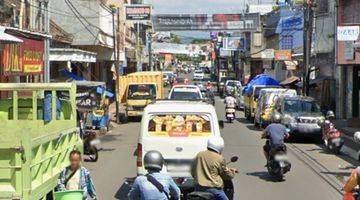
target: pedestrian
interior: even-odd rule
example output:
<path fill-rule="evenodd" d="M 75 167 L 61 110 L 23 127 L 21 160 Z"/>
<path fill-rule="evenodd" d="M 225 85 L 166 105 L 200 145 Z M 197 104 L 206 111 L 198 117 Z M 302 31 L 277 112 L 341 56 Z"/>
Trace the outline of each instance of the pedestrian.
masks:
<path fill-rule="evenodd" d="M 148 173 L 149 174 L 139 176 L 136 178 L 132 187 L 132 188 L 128 194 L 128 198 L 131 200 L 135 200 L 139 199 L 144 200 L 167 200 L 171 199 L 178 200 L 180 199 L 180 190 L 176 184 L 171 177 L 167 175 L 160 172 L 163 166 L 164 160 L 160 152 L 156 151 L 150 151 L 145 154 L 144 159 L 144 166 Z"/>
<path fill-rule="evenodd" d="M 70 152 L 69 158 L 70 162 L 70 166 L 66 167 L 60 174 L 58 181 L 57 190 L 59 191 L 82 190 L 83 190 L 83 200 L 88 200 L 90 196 L 93 200 L 97 199 L 95 188 L 93 184 L 93 182 L 90 176 L 90 173 L 85 167 L 81 166 L 81 155 L 80 151 L 76 150 L 74 150 Z"/>

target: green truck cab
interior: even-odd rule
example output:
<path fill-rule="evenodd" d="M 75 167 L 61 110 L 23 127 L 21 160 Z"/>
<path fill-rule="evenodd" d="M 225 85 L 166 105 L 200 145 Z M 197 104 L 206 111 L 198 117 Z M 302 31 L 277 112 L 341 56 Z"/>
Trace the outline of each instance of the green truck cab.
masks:
<path fill-rule="evenodd" d="M 56 186 L 59 173 L 69 164 L 68 157 L 69 153 L 74 149 L 78 149 L 82 151 L 82 142 L 77 127 L 77 120 L 75 99 L 76 97 L 76 85 L 71 83 L 0 83 L 0 123 L 1 127 L 0 136 L 0 199 L 13 199 L 32 200 L 45 199 L 46 195 L 50 194 Z M 47 99 L 47 108 L 46 105 L 46 97 L 51 97 Z M 49 117 L 45 121 L 45 115 Z"/>

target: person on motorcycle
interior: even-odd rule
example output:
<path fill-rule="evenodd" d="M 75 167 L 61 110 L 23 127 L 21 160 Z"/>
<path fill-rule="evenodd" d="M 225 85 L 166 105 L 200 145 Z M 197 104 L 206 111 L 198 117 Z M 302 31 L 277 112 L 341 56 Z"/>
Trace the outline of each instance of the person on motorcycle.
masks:
<path fill-rule="evenodd" d="M 280 123 L 281 121 L 281 117 L 279 114 L 275 114 L 272 119 L 272 123 L 263 131 L 262 138 L 267 140 L 263 148 L 264 154 L 267 161 L 269 161 L 270 155 L 271 150 L 276 148 L 280 146 L 284 146 L 285 147 L 284 143 L 284 139 L 290 136 L 285 126 Z"/>
<path fill-rule="evenodd" d="M 325 118 L 327 119 L 325 119 L 322 129 L 323 129 L 322 133 L 323 131 L 323 139 L 326 138 L 326 134 L 328 131 L 326 130 L 330 130 L 331 126 L 333 125 L 332 120 L 335 119 L 335 115 L 333 111 L 328 111 L 326 114 Z"/>
<path fill-rule="evenodd" d="M 236 100 L 233 96 L 231 92 L 229 91 L 227 94 L 227 95 L 224 100 L 225 106 L 225 108 L 235 108 L 236 104 Z"/>
<path fill-rule="evenodd" d="M 133 185 L 127 197 L 131 200 L 135 200 L 139 199 L 144 200 L 151 200 L 155 199 L 160 200 L 167 200 L 171 199 L 180 200 L 180 190 L 179 188 L 170 176 L 159 172 L 162 170 L 164 161 L 163 157 L 160 152 L 152 150 L 146 153 L 144 157 L 144 166 L 148 173 L 149 174 L 138 176 L 135 180 Z"/>
<path fill-rule="evenodd" d="M 224 146 L 224 139 L 217 137 L 211 137 L 208 141 L 207 146 L 207 150 L 198 153 L 195 158 L 192 165 L 191 169 L 191 173 L 194 179 L 195 185 L 195 191 L 207 192 L 213 194 L 217 200 L 228 200 L 228 198 L 223 190 L 224 186 L 224 180 L 233 178 L 237 170 L 233 168 L 229 168 L 226 166 L 226 162 L 224 158 L 221 154 L 223 150 Z"/>

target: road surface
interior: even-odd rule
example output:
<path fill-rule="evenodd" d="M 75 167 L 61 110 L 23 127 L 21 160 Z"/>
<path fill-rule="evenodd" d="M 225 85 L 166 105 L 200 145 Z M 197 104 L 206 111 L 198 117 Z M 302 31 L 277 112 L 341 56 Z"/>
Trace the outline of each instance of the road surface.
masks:
<path fill-rule="evenodd" d="M 340 191 L 341 183 L 348 175 L 352 167 L 359 164 L 344 154 L 339 157 L 331 154 L 322 149 L 322 145 L 309 143 L 310 142 L 288 144 L 289 150 L 289 157 L 292 164 L 292 170 L 287 174 L 284 182 L 276 182 L 268 175 L 265 166 L 265 160 L 262 153 L 262 148 L 264 141 L 260 139 L 261 131 L 257 129 L 244 118 L 242 112 L 237 111 L 237 120 L 231 124 L 225 123 L 225 128 L 221 131 L 225 141 L 225 147 L 224 154 L 227 159 L 234 155 L 238 155 L 240 158 L 238 162 L 231 166 L 238 168 L 239 174 L 234 178 L 235 190 L 235 199 L 297 200 L 313 200 L 317 199 L 336 200 L 341 199 Z M 105 136 L 101 137 L 103 150 L 100 153 L 100 157 L 97 163 L 85 163 L 85 166 L 90 170 L 95 183 L 99 199 L 125 199 L 129 188 L 125 181 L 127 178 L 136 176 L 136 170 L 135 166 L 136 160 L 134 154 L 137 144 L 137 139 L 140 127 L 140 122 L 132 122 L 120 125 Z M 224 106 L 221 99 L 216 98 L 216 108 L 219 119 L 224 119 Z"/>

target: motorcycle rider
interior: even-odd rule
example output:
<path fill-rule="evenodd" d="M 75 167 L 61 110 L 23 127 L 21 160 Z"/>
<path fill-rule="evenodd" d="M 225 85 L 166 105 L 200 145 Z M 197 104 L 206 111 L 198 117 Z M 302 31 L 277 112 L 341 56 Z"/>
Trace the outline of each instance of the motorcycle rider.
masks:
<path fill-rule="evenodd" d="M 272 118 L 272 123 L 264 130 L 262 135 L 262 139 L 268 139 L 263 147 L 264 154 L 267 161 L 269 161 L 270 155 L 271 150 L 281 146 L 285 147 L 284 142 L 284 138 L 290 137 L 289 136 L 289 134 L 285 126 L 280 123 L 281 121 L 281 117 L 279 114 L 275 114 Z"/>
<path fill-rule="evenodd" d="M 236 99 L 234 98 L 232 93 L 229 91 L 228 90 L 227 95 L 224 100 L 225 106 L 225 108 L 235 108 L 236 103 Z"/>
<path fill-rule="evenodd" d="M 180 200 L 180 190 L 176 184 L 171 177 L 167 175 L 160 172 L 163 166 L 164 160 L 160 152 L 152 150 L 146 153 L 144 157 L 144 166 L 148 173 L 149 174 L 139 176 L 136 178 L 132 187 L 132 188 L 128 194 L 128 198 L 131 200 L 139 199 L 144 200 L 151 200 L 155 199 L 160 200 L 167 200 L 171 199 Z"/>
<path fill-rule="evenodd" d="M 207 192 L 213 194 L 217 200 L 229 200 L 225 193 L 223 189 L 224 185 L 224 180 L 233 178 L 237 170 L 233 168 L 229 168 L 226 166 L 226 162 L 224 158 L 221 154 L 223 150 L 224 146 L 224 139 L 216 137 L 211 137 L 208 141 L 207 146 L 207 150 L 198 153 L 193 162 L 191 170 L 191 173 L 194 179 L 195 185 L 195 191 Z"/>
<path fill-rule="evenodd" d="M 357 167 L 357 168 L 353 170 L 347 181 L 345 183 L 343 187 L 344 193 L 344 198 L 342 199 L 353 199 L 353 192 L 355 188 L 359 185 L 360 181 L 360 167 Z M 357 200 L 360 200 L 360 197 L 358 197 Z M 348 197 L 350 198 L 345 198 Z"/>

